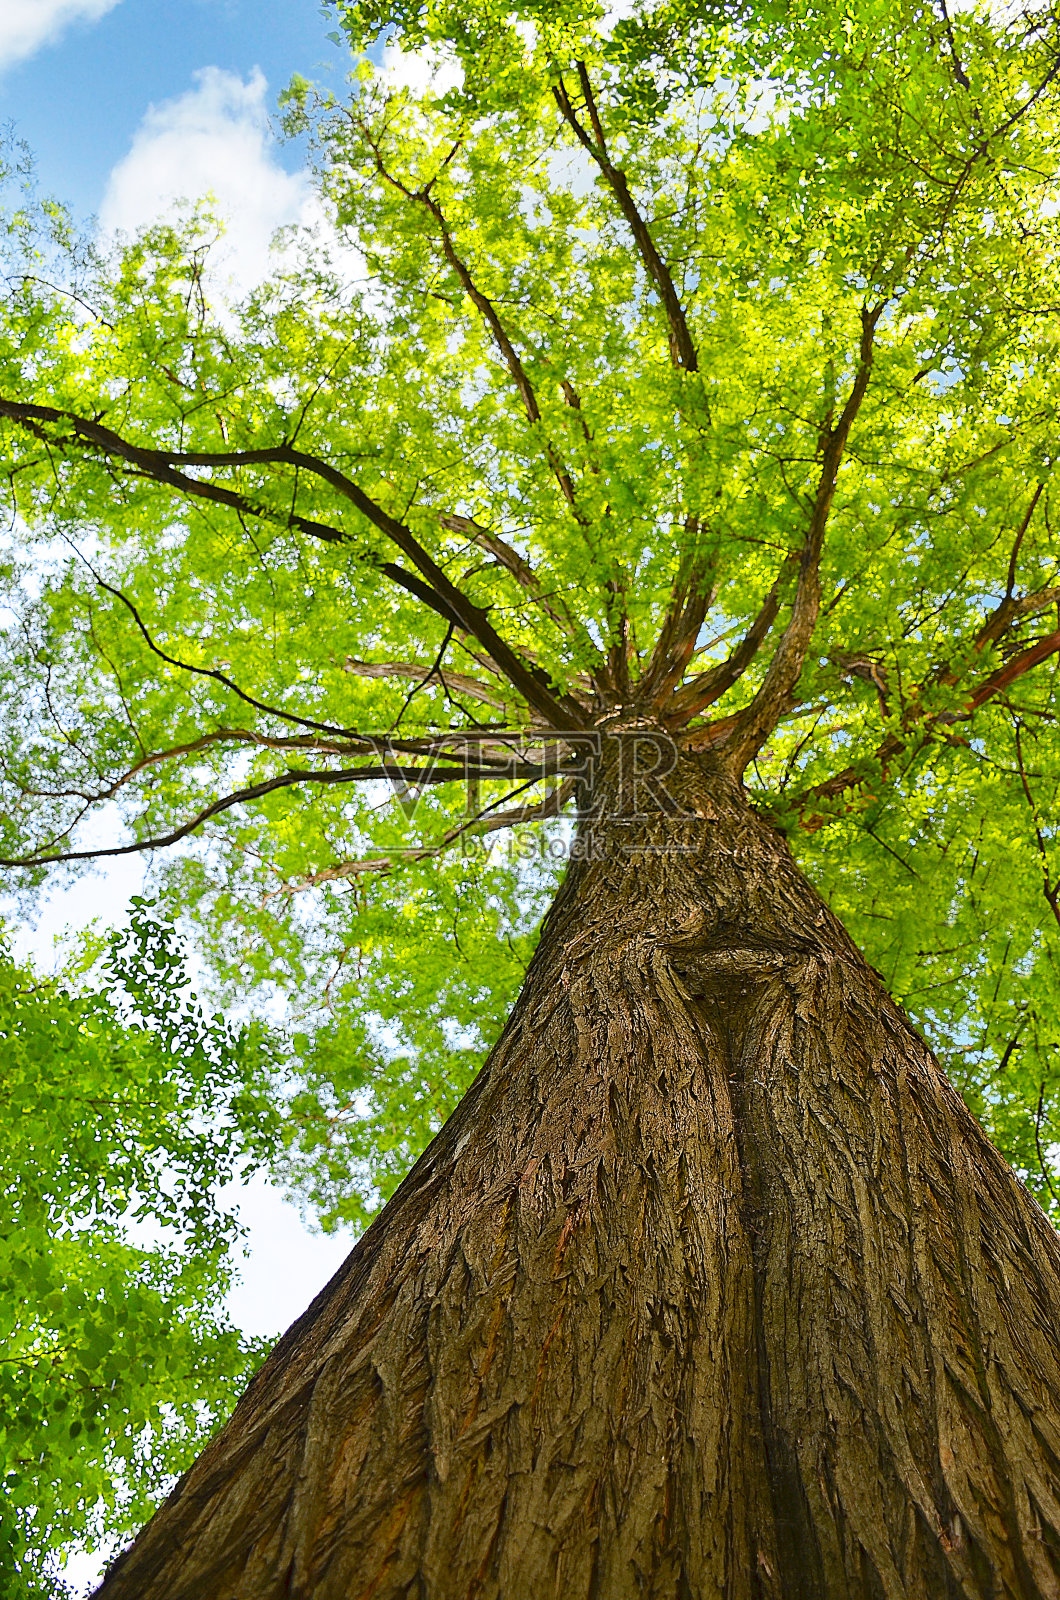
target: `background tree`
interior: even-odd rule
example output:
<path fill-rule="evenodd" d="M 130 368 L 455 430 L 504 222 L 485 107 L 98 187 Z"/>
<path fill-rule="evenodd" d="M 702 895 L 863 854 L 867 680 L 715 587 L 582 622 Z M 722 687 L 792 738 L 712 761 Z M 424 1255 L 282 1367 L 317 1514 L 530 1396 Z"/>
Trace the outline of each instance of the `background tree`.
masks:
<path fill-rule="evenodd" d="M 244 1339 L 219 1308 L 230 1279 L 237 1222 L 216 1199 L 221 1185 L 266 1155 L 275 1118 L 267 1092 L 274 1060 L 259 1028 L 232 1029 L 205 1016 L 188 990 L 183 958 L 171 930 L 140 900 L 125 935 L 114 935 L 102 953 L 89 948 L 57 978 L 41 978 L 2 951 L 0 978 L 4 1136 L 0 1167 L 4 1222 L 0 1243 L 0 1304 L 3 1308 L 4 1354 L 0 1369 L 0 1593 L 12 1599 L 67 1592 L 56 1573 L 70 1548 L 111 1548 L 144 1520 L 157 1498 L 194 1457 L 262 1357 L 261 1341 Z"/>
<path fill-rule="evenodd" d="M 208 220 L 145 236 L 113 263 L 78 259 L 55 213 L 15 213 L 3 398 L 12 500 L 27 527 L 75 560 L 32 569 L 9 641 L 8 865 L 30 871 L 107 852 L 76 837 L 86 815 L 117 800 L 135 852 L 195 836 L 205 845 L 169 874 L 229 982 L 324 987 L 332 1011 L 303 1040 L 307 1069 L 290 1121 L 291 1161 L 336 1217 L 369 1211 L 453 1106 L 521 968 L 551 869 L 459 853 L 464 842 L 533 823 L 563 839 L 577 798 L 576 856 L 491 1062 L 336 1281 L 276 1350 L 232 1421 L 106 1586 L 109 1595 L 432 1593 L 1048 1595 L 1060 1573 L 1056 1240 L 842 928 L 841 919 L 939 1045 L 966 1098 L 1047 1203 L 1057 1015 L 1054 666 L 1060 643 L 1051 479 L 1055 432 L 1057 47 L 1052 15 L 758 5 L 722 16 L 676 3 L 608 21 L 588 7 L 341 9 L 355 51 L 383 27 L 447 54 L 451 78 L 422 96 L 386 92 L 362 57 L 343 101 L 294 87 L 291 126 L 312 131 L 335 237 L 297 253 L 236 313 L 211 303 Z"/>

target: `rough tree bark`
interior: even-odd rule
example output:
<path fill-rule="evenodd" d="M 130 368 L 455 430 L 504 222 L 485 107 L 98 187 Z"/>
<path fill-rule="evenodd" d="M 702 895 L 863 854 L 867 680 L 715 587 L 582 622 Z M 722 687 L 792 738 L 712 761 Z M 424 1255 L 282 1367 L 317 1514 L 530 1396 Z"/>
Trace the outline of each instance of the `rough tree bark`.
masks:
<path fill-rule="evenodd" d="M 689 755 L 668 781 L 685 816 L 595 822 L 584 834 L 588 857 L 571 865 L 510 1022 L 472 1090 L 338 1274 L 271 1354 L 230 1421 L 102 1585 L 104 1600 L 546 1600 L 826 1600 L 1060 1596 L 1060 1240 L 947 1083 L 927 1048 L 769 827 L 722 769 Z"/>

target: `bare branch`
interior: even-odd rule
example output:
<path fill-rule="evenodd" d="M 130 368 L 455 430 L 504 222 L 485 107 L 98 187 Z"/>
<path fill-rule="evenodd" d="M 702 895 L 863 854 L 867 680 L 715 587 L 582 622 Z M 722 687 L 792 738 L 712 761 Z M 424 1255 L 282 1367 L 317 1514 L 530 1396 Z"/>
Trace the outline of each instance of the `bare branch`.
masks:
<path fill-rule="evenodd" d="M 621 700 L 625 700 L 632 693 L 633 685 L 630 669 L 637 655 L 632 622 L 627 601 L 628 590 L 624 582 L 613 586 L 615 603 L 612 612 L 612 630 L 613 642 L 609 649 L 607 659 L 607 675 Z"/>
<path fill-rule="evenodd" d="M 384 779 L 401 786 L 467 781 L 468 777 L 495 780 L 499 777 L 525 777 L 527 785 L 540 781 L 546 774 L 540 767 L 511 762 L 503 773 L 488 765 L 474 767 L 463 761 L 449 766 L 435 760 L 428 767 L 411 769 L 391 763 L 330 771 L 292 769 L 233 792 L 214 801 L 186 822 L 168 833 L 121 846 L 72 851 L 36 852 L 17 858 L 0 858 L 0 866 L 28 868 L 63 862 L 109 858 L 151 851 L 173 845 L 191 834 L 212 818 L 237 805 L 256 800 L 283 788 L 301 784 L 345 784 L 358 781 Z"/>
<path fill-rule="evenodd" d="M 0 396 L 0 414 L 59 450 L 70 444 L 93 444 L 105 455 L 121 460 L 138 469 L 140 474 L 169 487 L 190 498 L 206 499 L 257 519 L 271 521 L 329 542 L 343 542 L 347 535 L 332 526 L 295 516 L 287 517 L 272 508 L 253 502 L 245 495 L 199 479 L 189 477 L 176 469 L 180 465 L 230 465 L 241 464 L 227 456 L 201 458 L 136 446 L 96 420 L 62 409 L 14 401 Z M 66 438 L 53 436 L 46 431 L 49 425 L 67 424 L 72 432 Z"/>
<path fill-rule="evenodd" d="M 724 749 L 727 741 L 739 724 L 742 713 L 734 712 L 711 723 L 683 731 L 677 735 L 677 741 L 682 748 L 691 751 L 704 751 L 714 749 Z"/>
<path fill-rule="evenodd" d="M 1039 85 L 1028 96 L 1026 100 L 1001 124 L 990 134 L 990 139 L 998 138 L 1011 130 L 1039 100 L 1060 72 L 1060 53 L 1059 51 Z M 986 147 L 984 142 L 984 152 Z"/>
<path fill-rule="evenodd" d="M 1054 1201 L 1060 1199 L 1052 1182 L 1042 1143 L 1041 1126 L 1044 1111 L 1045 1079 L 1040 1084 L 1035 1120 L 1035 1142 L 1041 1170 L 1044 1180 Z M 1054 904 L 1054 915 L 1056 909 Z"/>
<path fill-rule="evenodd" d="M 1025 515 L 1015 536 L 1008 566 L 1006 589 L 1004 596 L 976 638 L 976 645 L 980 648 L 996 641 L 1007 629 L 1015 617 L 1026 612 L 1028 597 L 1023 601 L 1015 601 L 1014 596 L 1017 563 L 1020 549 L 1044 489 L 1044 484 L 1040 482 L 1036 487 Z M 1055 591 L 1047 590 L 1041 592 L 1048 597 L 1041 608 L 1050 603 L 1050 599 Z"/>
<path fill-rule="evenodd" d="M 633 235 L 641 259 L 659 294 L 668 322 L 671 359 L 676 367 L 691 372 L 698 371 L 698 355 L 688 327 L 686 317 L 668 267 L 659 254 L 648 227 L 633 198 L 624 172 L 614 166 L 610 159 L 591 84 L 585 64 L 579 61 L 576 66 L 585 106 L 589 115 L 592 133 L 579 121 L 561 77 L 553 87 L 553 95 L 562 116 L 603 174 Z"/>
<path fill-rule="evenodd" d="M 865 781 L 865 772 L 854 766 L 850 766 L 813 786 L 803 794 L 785 802 L 802 814 L 817 801 L 835 799 L 851 789 L 862 787 Z M 907 741 L 896 735 L 889 735 L 875 750 L 873 759 L 881 764 L 881 770 L 886 773 L 886 761 L 908 749 Z M 808 831 L 814 831 L 825 821 L 824 816 L 811 814 L 802 816 L 801 825 Z M 923 733 L 920 743 L 926 742 L 928 735 Z"/>
<path fill-rule="evenodd" d="M 347 656 L 343 670 L 358 676 L 371 679 L 392 679 L 424 683 L 431 674 L 431 668 L 418 664 L 394 661 L 374 663 L 362 662 Z M 449 691 L 466 695 L 504 711 L 506 703 L 497 690 L 472 677 L 448 670 L 433 673 L 433 678 Z"/>

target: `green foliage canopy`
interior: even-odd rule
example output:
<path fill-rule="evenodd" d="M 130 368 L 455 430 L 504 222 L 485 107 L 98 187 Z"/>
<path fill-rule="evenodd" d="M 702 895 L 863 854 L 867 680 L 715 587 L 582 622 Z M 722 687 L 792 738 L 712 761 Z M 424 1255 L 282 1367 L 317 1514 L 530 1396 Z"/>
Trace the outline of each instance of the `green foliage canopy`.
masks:
<path fill-rule="evenodd" d="M 139 902 L 125 934 L 112 937 L 94 981 L 75 963 L 56 979 L 38 977 L 0 945 L 0 1089 L 4 1134 L 0 1160 L 0 1312 L 3 1352 L 0 1371 L 0 1594 L 13 1597 L 52 1593 L 64 1550 L 107 1546 L 140 1525 L 171 1481 L 197 1453 L 265 1353 L 260 1342 L 243 1337 L 220 1308 L 231 1274 L 236 1221 L 217 1201 L 219 1186 L 262 1160 L 270 1144 L 273 1047 L 257 1025 L 237 1030 L 207 1016 L 188 992 L 183 960 L 170 928 Z"/>
<path fill-rule="evenodd" d="M 103 259 L 77 248 L 60 213 L 19 200 L 8 219 L 8 303 L 0 331 L 0 421 L 16 528 L 5 640 L 4 859 L 25 878 L 100 849 L 77 832 L 95 812 L 120 813 L 119 851 L 196 841 L 167 872 L 170 892 L 199 924 L 222 985 L 294 996 L 305 1063 L 287 1124 L 289 1170 L 333 1219 L 367 1216 L 460 1092 L 516 986 L 556 867 L 484 847 L 511 829 L 562 839 L 582 732 L 641 718 L 688 747 L 725 751 L 936 1047 L 986 1126 L 1047 1205 L 1054 1201 L 1047 1154 L 1060 1115 L 1055 680 L 1060 631 L 1054 456 L 1057 421 L 1057 34 L 1054 14 L 807 0 L 726 8 L 642 0 L 623 21 L 569 0 L 509 7 L 440 3 L 339 6 L 355 60 L 344 97 L 292 86 L 287 117 L 312 139 L 329 230 L 288 246 L 272 279 L 226 308 L 209 275 L 216 230 L 204 212 Z M 435 55 L 449 73 L 420 94 L 396 87 L 359 51 L 382 32 Z"/>

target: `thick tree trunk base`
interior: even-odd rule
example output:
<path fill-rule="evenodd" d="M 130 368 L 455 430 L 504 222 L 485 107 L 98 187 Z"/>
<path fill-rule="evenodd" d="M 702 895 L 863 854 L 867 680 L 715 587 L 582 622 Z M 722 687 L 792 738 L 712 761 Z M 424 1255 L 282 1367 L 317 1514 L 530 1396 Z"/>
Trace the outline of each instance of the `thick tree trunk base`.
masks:
<path fill-rule="evenodd" d="M 331 1284 L 276 1348 L 232 1418 L 103 1585 L 104 1600 L 493 1600 L 915 1600 L 1060 1597 L 1060 1241 L 941 1075 L 930 1054 L 774 836 L 722 779 L 687 761 L 675 779 L 692 820 L 591 836 L 603 857 L 572 866 L 509 1026 L 468 1096 Z"/>

